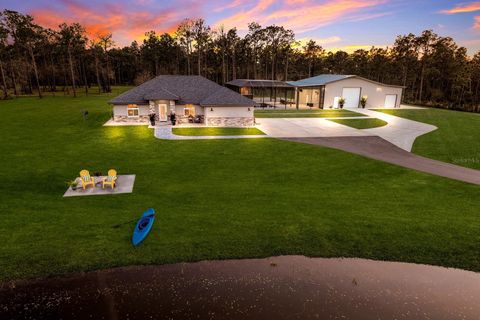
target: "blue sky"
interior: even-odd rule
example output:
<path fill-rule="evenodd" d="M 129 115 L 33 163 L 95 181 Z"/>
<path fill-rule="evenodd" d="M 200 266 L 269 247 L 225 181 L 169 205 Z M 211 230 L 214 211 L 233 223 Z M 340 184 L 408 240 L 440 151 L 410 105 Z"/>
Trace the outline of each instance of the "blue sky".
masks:
<path fill-rule="evenodd" d="M 33 15 L 40 24 L 53 28 L 62 22 L 81 22 L 92 35 L 108 31 L 113 33 L 117 44 L 126 45 L 135 40 L 141 40 L 145 31 L 172 32 L 183 18 L 204 18 L 212 27 L 237 27 L 240 33 L 244 33 L 248 22 L 255 21 L 264 26 L 272 24 L 283 25 L 296 33 L 297 39 L 314 39 L 327 49 L 340 49 L 351 51 L 357 48 L 367 48 L 371 46 L 390 46 L 398 34 L 419 33 L 423 30 L 430 29 L 443 36 L 452 36 L 460 45 L 467 46 L 471 55 L 480 50 L 480 1 L 412 0 L 227 0 L 200 1 L 196 0 L 132 0 L 101 0 L 91 1 L 69 0 L 24 0 L 20 1 L 0 0 L 0 8 L 16 10 Z"/>

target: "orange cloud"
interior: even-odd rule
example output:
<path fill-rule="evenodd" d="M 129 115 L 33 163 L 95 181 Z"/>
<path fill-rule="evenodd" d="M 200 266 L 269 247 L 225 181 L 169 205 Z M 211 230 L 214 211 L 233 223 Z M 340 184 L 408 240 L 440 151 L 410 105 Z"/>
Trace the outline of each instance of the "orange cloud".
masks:
<path fill-rule="evenodd" d="M 316 29 L 322 26 L 333 23 L 341 19 L 346 20 L 362 17 L 355 17 L 355 13 L 359 11 L 377 6 L 386 2 L 388 0 L 330 0 L 317 5 L 312 0 L 288 0 L 280 3 L 278 1 L 266 0 L 260 0 L 254 7 L 249 10 L 239 12 L 218 22 L 217 25 L 223 25 L 227 27 L 236 27 L 245 31 L 248 22 L 255 21 L 263 25 L 278 24 L 290 29 L 294 29 L 297 32 L 303 32 Z M 363 19 L 369 19 L 365 15 Z M 302 5 L 297 4 L 301 1 Z M 378 14 L 372 17 L 378 17 Z"/>
<path fill-rule="evenodd" d="M 125 7 L 119 3 L 104 3 L 102 8 L 95 4 L 91 7 L 84 3 L 74 0 L 62 0 L 62 4 L 65 8 L 65 10 L 46 8 L 32 10 L 30 14 L 34 16 L 36 22 L 43 26 L 55 29 L 63 22 L 69 23 L 78 22 L 84 26 L 90 38 L 96 38 L 99 34 L 113 33 L 115 41 L 120 45 L 127 45 L 134 40 L 143 40 L 145 32 L 152 30 L 159 32 L 173 32 L 184 17 L 178 15 L 178 12 L 173 9 L 151 10 L 133 10 Z M 190 7 L 190 10 L 181 14 L 193 13 L 195 8 Z"/>
<path fill-rule="evenodd" d="M 480 2 L 476 1 L 478 2 L 467 3 L 463 3 L 459 4 L 453 8 L 452 9 L 444 10 L 440 11 L 440 13 L 449 14 L 466 13 L 471 12 L 480 11 Z"/>

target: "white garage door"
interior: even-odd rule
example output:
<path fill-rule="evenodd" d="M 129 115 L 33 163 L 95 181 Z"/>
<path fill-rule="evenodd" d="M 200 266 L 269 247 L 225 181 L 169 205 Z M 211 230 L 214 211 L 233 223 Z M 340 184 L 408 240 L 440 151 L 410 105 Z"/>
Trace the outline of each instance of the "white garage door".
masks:
<path fill-rule="evenodd" d="M 345 100 L 345 103 L 344 108 L 349 108 L 347 109 L 353 108 L 357 108 L 359 105 L 361 88 L 343 88 L 342 95 L 342 96 Z"/>
<path fill-rule="evenodd" d="M 397 95 L 386 95 L 385 98 L 385 103 L 384 107 L 387 108 L 395 108 L 396 106 Z"/>

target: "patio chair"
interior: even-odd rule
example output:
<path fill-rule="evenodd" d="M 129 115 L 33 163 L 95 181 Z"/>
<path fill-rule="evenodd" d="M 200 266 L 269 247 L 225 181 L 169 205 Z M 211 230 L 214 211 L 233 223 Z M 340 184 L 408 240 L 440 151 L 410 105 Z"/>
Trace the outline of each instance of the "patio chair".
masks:
<path fill-rule="evenodd" d="M 106 185 L 110 185 L 113 190 L 116 186 L 117 174 L 116 170 L 112 169 L 111 168 L 108 172 L 108 176 L 102 180 L 102 189 L 104 189 Z"/>
<path fill-rule="evenodd" d="M 81 171 L 80 172 L 80 179 L 82 186 L 83 190 L 85 190 L 87 186 L 92 185 L 90 186 L 95 187 L 95 183 L 94 178 L 90 176 L 90 174 L 88 170 L 83 170 Z"/>

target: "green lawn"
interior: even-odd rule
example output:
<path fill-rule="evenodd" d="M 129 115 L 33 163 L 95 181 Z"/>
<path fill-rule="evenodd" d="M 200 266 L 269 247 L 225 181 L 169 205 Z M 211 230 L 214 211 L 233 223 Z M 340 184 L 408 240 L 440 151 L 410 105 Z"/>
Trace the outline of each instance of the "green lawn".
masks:
<path fill-rule="evenodd" d="M 438 109 L 406 109 L 394 110 L 390 109 L 376 110 L 386 113 L 434 125 L 440 128 L 416 139 L 413 148 L 413 152 L 424 156 L 480 170 L 480 114 Z"/>
<path fill-rule="evenodd" d="M 255 110 L 255 117 L 260 118 L 317 118 L 340 117 L 349 117 L 364 116 L 364 115 L 349 110 L 315 109 L 307 110 L 309 109 L 302 109 L 298 110 L 292 109 L 285 110 Z"/>
<path fill-rule="evenodd" d="M 366 129 L 379 127 L 384 126 L 388 123 L 380 119 L 372 118 L 370 119 L 329 119 L 329 121 L 331 121 L 344 125 L 358 129 Z"/>
<path fill-rule="evenodd" d="M 173 133 L 177 135 L 194 136 L 219 136 L 240 135 L 265 135 L 262 131 L 256 128 L 213 128 L 209 127 L 207 128 L 173 128 Z"/>
<path fill-rule="evenodd" d="M 112 96 L 93 96 L 75 99 L 59 96 L 41 99 L 27 98 L 0 102 L 2 113 L 0 131 L 0 280 L 43 276 L 135 264 L 155 264 L 208 259 L 243 258 L 290 254 L 330 257 L 357 257 L 434 264 L 480 271 L 480 187 L 413 171 L 328 148 L 274 139 L 250 139 L 170 141 L 154 139 L 152 130 L 145 126 L 127 127 L 101 127 L 112 113 L 106 102 Z M 133 194 L 63 198 L 66 188 L 65 181 L 76 177 L 81 168 L 104 172 L 113 167 L 121 174 L 137 174 Z M 141 246 L 134 249 L 130 243 L 134 222 L 117 228 L 111 226 L 137 218 L 148 207 L 156 208 L 158 215 L 151 234 Z M 84 121 L 81 114 L 82 109 L 89 110 L 89 119 Z"/>

